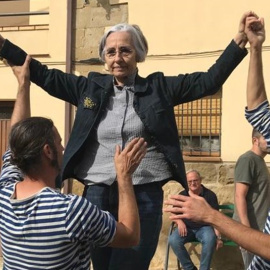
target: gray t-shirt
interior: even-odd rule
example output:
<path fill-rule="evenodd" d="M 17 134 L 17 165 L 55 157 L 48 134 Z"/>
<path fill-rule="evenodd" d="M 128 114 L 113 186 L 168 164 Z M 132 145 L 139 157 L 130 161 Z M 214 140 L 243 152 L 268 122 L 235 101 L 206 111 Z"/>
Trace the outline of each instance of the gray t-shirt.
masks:
<path fill-rule="evenodd" d="M 257 229 L 262 231 L 264 227 L 268 212 L 270 204 L 270 177 L 268 169 L 265 162 L 263 158 L 257 155 L 253 151 L 248 151 L 239 157 L 235 167 L 235 183 L 245 183 L 249 185 L 249 189 L 246 197 L 247 205 L 247 209 L 249 221 L 252 228 Z M 236 209 L 235 208 L 234 219 L 239 221 L 239 217 Z"/>

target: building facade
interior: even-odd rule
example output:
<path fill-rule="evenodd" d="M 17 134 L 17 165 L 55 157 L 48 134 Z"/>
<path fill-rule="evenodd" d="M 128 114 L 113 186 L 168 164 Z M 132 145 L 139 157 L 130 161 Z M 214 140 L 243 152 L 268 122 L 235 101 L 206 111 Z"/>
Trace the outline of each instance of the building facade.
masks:
<path fill-rule="evenodd" d="M 266 0 L 256 2 L 248 0 L 219 2 L 209 0 L 203 1 L 155 0 L 57 0 L 21 0 L 19 1 L 0 1 L 0 33 L 23 48 L 31 55 L 50 67 L 86 76 L 89 71 L 107 72 L 98 59 L 98 47 L 100 39 L 106 29 L 118 23 L 127 23 L 138 24 L 146 36 L 149 46 L 148 57 L 144 63 L 139 64 L 139 74 L 145 76 L 156 71 L 161 71 L 168 75 L 175 75 L 207 70 L 216 60 L 237 32 L 240 18 L 245 11 L 253 10 L 265 18 L 266 28 L 270 25 L 270 7 Z M 195 168 L 201 172 L 205 185 L 216 192 L 220 203 L 233 203 L 234 189 L 234 166 L 238 156 L 251 147 L 251 128 L 244 118 L 245 95 L 249 56 L 247 56 L 231 75 L 216 95 L 191 104 L 185 104 L 175 109 L 180 140 L 187 169 Z M 75 108 L 49 96 L 32 83 L 31 96 L 33 115 L 40 115 L 52 118 L 66 144 L 72 126 Z M 12 71 L 1 62 L 0 67 L 0 152 L 3 152 L 7 144 L 7 135 L 9 127 L 9 120 L 16 95 L 17 86 Z M 241 256 L 237 248 L 226 247 L 216 253 L 213 260 L 213 269 L 242 269 Z M 167 237 L 170 223 L 167 215 L 165 215 L 158 248 L 151 265 L 151 269 L 163 269 Z M 267 75 L 270 69 L 268 38 L 265 43 L 263 52 L 266 87 L 270 86 L 270 79 Z M 172 181 L 164 186 L 164 198 L 179 192 L 183 188 Z M 73 192 L 81 193 L 82 186 L 75 181 L 69 187 Z M 170 269 L 176 269 L 176 260 L 171 252 L 169 264 Z M 198 262 L 200 247 L 192 248 L 192 255 Z M 267 156 L 266 161 L 270 161 Z"/>

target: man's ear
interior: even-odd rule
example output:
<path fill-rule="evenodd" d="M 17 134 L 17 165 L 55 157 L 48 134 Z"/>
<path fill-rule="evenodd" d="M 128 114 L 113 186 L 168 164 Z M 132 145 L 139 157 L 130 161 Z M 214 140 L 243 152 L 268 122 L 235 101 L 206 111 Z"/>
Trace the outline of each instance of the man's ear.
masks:
<path fill-rule="evenodd" d="M 53 152 L 50 146 L 48 145 L 50 144 L 45 144 L 43 148 L 43 149 L 44 154 L 48 159 L 53 160 L 54 156 Z"/>
<path fill-rule="evenodd" d="M 258 138 L 256 137 L 252 137 L 252 144 L 254 144 L 258 142 Z"/>

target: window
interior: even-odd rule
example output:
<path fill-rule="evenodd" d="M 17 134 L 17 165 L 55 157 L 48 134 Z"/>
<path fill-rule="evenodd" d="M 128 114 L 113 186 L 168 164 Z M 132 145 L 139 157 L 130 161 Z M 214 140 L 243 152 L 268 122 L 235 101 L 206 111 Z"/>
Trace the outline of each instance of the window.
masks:
<path fill-rule="evenodd" d="M 222 92 L 221 90 L 213 96 L 210 96 L 191 102 L 179 105 L 175 107 L 175 113 L 180 143 L 181 148 L 184 156 L 201 157 L 220 157 L 221 122 L 221 102 Z"/>
<path fill-rule="evenodd" d="M 29 8 L 30 4 L 29 1 L 0 1 L 0 6 L 1 14 L 3 14 L 0 18 L 0 25 L 3 26 L 22 25 L 29 25 L 29 16 L 15 16 L 17 17 L 11 16 L 5 16 L 8 12 L 9 14 L 22 13 L 29 12 L 30 6 Z"/>
<path fill-rule="evenodd" d="M 0 0 L 0 26 L 3 27 L 21 26 L 42 25 L 49 25 L 49 5 L 48 0 L 16 0 L 6 1 Z M 36 14 L 38 16 L 32 16 Z"/>

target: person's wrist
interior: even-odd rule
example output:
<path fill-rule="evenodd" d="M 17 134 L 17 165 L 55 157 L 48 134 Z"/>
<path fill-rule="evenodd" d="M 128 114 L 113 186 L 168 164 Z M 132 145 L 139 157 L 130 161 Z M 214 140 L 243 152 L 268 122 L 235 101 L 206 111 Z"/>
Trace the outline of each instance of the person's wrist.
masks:
<path fill-rule="evenodd" d="M 244 31 L 239 31 L 235 37 L 234 40 L 237 45 L 241 48 L 244 48 L 246 45 L 248 41 L 247 37 Z"/>
<path fill-rule="evenodd" d="M 0 34 L 0 50 L 1 50 L 4 44 L 5 40 Z"/>
<path fill-rule="evenodd" d="M 5 41 L 5 40 L 0 34 L 0 52 L 1 52 L 2 49 L 4 45 Z M 3 61 L 4 59 L 1 55 L 0 53 L 0 55 L 0 61 Z"/>
<path fill-rule="evenodd" d="M 262 51 L 263 46 L 262 45 L 261 43 L 253 44 L 254 43 L 250 44 L 250 51 L 253 52 L 251 51 L 256 52 L 257 52 L 261 53 Z"/>

